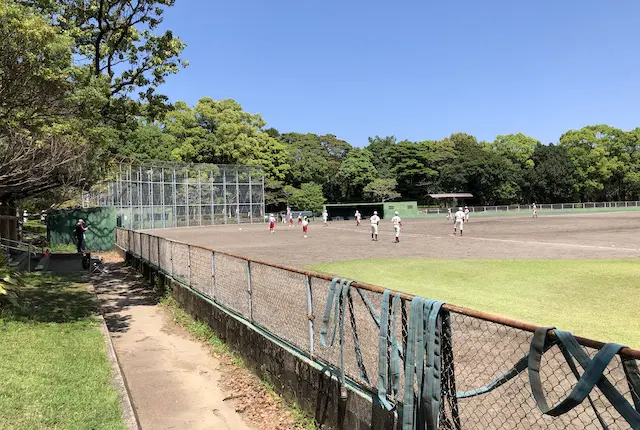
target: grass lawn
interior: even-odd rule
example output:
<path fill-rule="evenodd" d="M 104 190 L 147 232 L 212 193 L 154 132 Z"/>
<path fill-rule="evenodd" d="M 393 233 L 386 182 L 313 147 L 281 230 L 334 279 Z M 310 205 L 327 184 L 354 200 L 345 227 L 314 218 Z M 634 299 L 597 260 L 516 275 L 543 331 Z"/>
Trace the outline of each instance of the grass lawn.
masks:
<path fill-rule="evenodd" d="M 118 394 L 111 384 L 111 367 L 107 355 L 105 342 L 94 313 L 96 309 L 94 299 L 83 284 L 64 278 L 41 274 L 29 274 L 24 278 L 29 287 L 21 292 L 24 309 L 9 316 L 0 316 L 0 429 L 125 429 Z"/>
<path fill-rule="evenodd" d="M 640 349 L 640 263 L 634 259 L 605 260 L 461 260 L 417 259 L 376 259 L 358 260 L 312 265 L 309 269 L 332 274 L 477 310 L 501 315 L 541 325 L 548 325 L 571 331 L 575 334 L 604 341 L 612 341 Z"/>

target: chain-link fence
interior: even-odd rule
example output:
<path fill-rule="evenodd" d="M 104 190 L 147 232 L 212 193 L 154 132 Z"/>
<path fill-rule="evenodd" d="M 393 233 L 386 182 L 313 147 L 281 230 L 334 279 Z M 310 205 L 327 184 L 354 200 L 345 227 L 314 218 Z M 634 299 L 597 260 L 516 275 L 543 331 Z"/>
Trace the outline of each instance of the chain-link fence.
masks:
<path fill-rule="evenodd" d="M 405 369 L 409 338 L 412 296 L 396 293 L 400 300 L 393 312 L 383 313 L 385 301 L 381 288 L 354 282 L 335 299 L 340 312 L 336 325 L 322 332 L 328 300 L 330 306 L 336 283 L 330 277 L 149 235 L 144 233 L 117 229 L 116 245 L 155 266 L 160 270 L 203 294 L 220 305 L 297 349 L 309 357 L 331 367 L 368 391 L 379 393 L 379 377 L 395 351 L 402 361 L 400 368 Z M 621 416 L 621 398 L 636 413 L 640 406 L 638 364 L 640 352 L 626 348 L 620 350 L 606 366 L 596 386 L 577 406 L 556 417 L 541 413 L 532 391 L 526 359 L 537 327 L 523 323 L 448 305 L 443 305 L 447 318 L 439 330 L 444 333 L 440 347 L 442 359 L 442 402 L 440 406 L 440 428 L 515 429 L 630 429 L 636 425 Z M 578 384 L 581 375 L 561 343 L 550 343 L 541 358 L 540 373 L 544 397 L 553 406 L 565 399 Z M 386 400 L 394 407 L 403 406 L 405 384 L 403 372 L 399 372 L 396 390 L 387 391 Z M 605 344 L 588 339 L 576 338 L 589 359 L 593 359 Z M 612 388 L 620 394 L 616 401 L 610 394 Z M 381 326 L 386 328 L 386 340 L 380 341 L 384 334 Z M 383 315 L 388 315 L 387 324 L 383 324 Z M 334 327 L 337 339 L 332 343 Z"/>
<path fill-rule="evenodd" d="M 172 163 L 152 161 L 145 164 L 121 164 L 110 173 L 106 179 L 81 195 L 83 206 L 112 206 L 117 208 L 119 226 L 134 229 L 144 229 L 236 223 L 264 222 L 264 176 L 260 169 L 246 166 Z"/>
<path fill-rule="evenodd" d="M 610 202 L 594 202 L 572 203 L 540 203 L 536 204 L 537 211 L 552 212 L 579 210 L 599 211 L 620 210 L 640 208 L 640 201 L 614 201 Z M 533 210 L 533 204 L 526 205 L 508 205 L 486 206 L 469 206 L 468 208 L 471 213 L 485 214 L 498 213 L 505 213 L 509 212 L 513 213 L 530 212 Z M 420 216 L 443 214 L 447 214 L 448 208 L 423 208 L 418 211 Z M 455 212 L 456 207 L 451 207 L 452 211 Z"/>

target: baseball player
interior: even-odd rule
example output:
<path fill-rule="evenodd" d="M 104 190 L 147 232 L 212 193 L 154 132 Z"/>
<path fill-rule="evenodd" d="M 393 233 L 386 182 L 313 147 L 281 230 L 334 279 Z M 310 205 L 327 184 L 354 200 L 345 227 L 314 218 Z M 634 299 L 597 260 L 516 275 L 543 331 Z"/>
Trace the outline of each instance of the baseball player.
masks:
<path fill-rule="evenodd" d="M 270 214 L 269 221 L 269 225 L 270 233 L 274 233 L 275 229 L 276 218 L 275 218 L 273 214 Z"/>
<path fill-rule="evenodd" d="M 467 206 L 464 207 L 465 222 L 469 222 L 469 210 Z"/>
<path fill-rule="evenodd" d="M 361 215 L 359 211 L 360 210 L 356 210 L 355 215 L 356 221 L 356 225 L 359 226 L 361 225 Z"/>
<path fill-rule="evenodd" d="M 451 208 L 448 208 L 447 211 L 446 219 L 448 220 L 452 220 L 452 215 Z"/>
<path fill-rule="evenodd" d="M 538 217 L 537 212 L 537 207 L 535 201 L 532 206 L 532 216 L 533 218 L 537 218 Z"/>
<path fill-rule="evenodd" d="M 400 219 L 399 214 L 396 210 L 394 217 L 392 217 L 391 221 L 394 227 L 395 233 L 395 243 L 399 243 L 400 230 L 403 228 L 401 218 Z"/>
<path fill-rule="evenodd" d="M 308 226 L 309 223 L 307 218 L 306 215 L 303 219 L 302 223 L 303 235 L 304 238 L 307 238 Z"/>
<path fill-rule="evenodd" d="M 370 217 L 371 225 L 371 231 L 372 241 L 377 241 L 378 237 L 378 230 L 380 219 L 378 215 L 377 211 L 373 211 L 373 216 Z"/>
<path fill-rule="evenodd" d="M 302 223 L 302 215 L 300 212 L 298 215 L 298 225 L 301 225 Z"/>
<path fill-rule="evenodd" d="M 463 231 L 463 227 L 465 215 L 461 207 L 460 207 L 456 213 L 454 214 L 454 218 L 455 220 L 453 230 L 453 234 L 456 235 L 457 228 L 461 229 L 460 230 L 460 234 L 462 237 Z"/>
<path fill-rule="evenodd" d="M 325 228 L 328 224 L 328 213 L 325 209 L 322 215 L 324 223 Z"/>

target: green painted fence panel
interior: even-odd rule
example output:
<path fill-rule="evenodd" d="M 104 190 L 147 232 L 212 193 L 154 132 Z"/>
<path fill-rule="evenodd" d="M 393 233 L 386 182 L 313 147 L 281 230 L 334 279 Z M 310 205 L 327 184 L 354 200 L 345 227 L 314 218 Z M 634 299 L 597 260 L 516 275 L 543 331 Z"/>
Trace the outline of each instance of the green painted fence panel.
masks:
<path fill-rule="evenodd" d="M 76 224 L 78 219 L 83 219 L 88 229 L 85 233 L 85 240 L 86 248 L 91 251 L 104 251 L 113 249 L 115 239 L 116 217 L 116 208 L 112 207 L 98 207 L 96 208 L 90 208 L 67 210 L 61 210 L 50 212 L 47 217 L 47 230 L 50 246 L 69 244 L 74 244 L 73 236 Z"/>
<path fill-rule="evenodd" d="M 384 219 L 391 219 L 396 211 L 398 212 L 401 218 L 416 218 L 418 215 L 418 207 L 416 201 L 406 201 L 402 202 L 384 202 Z"/>

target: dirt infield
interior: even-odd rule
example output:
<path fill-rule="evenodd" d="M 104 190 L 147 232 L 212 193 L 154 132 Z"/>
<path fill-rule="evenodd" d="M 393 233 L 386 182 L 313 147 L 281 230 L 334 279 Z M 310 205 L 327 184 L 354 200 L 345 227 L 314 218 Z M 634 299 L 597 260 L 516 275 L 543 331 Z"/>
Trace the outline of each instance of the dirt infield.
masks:
<path fill-rule="evenodd" d="M 543 215 L 536 219 L 526 216 L 510 216 L 472 219 L 464 226 L 464 237 L 452 236 L 452 224 L 444 219 L 406 219 L 399 244 L 393 243 L 394 232 L 389 220 L 381 220 L 379 242 L 371 242 L 370 229 L 366 222 L 358 228 L 353 221 L 331 222 L 324 228 L 321 222 L 310 223 L 309 238 L 303 239 L 301 227 L 278 224 L 274 234 L 270 234 L 266 224 L 216 226 L 151 230 L 153 234 L 188 243 L 268 261 L 298 267 L 319 263 L 359 258 L 392 257 L 520 259 L 575 259 L 640 258 L 640 213 L 636 212 L 610 213 Z"/>

